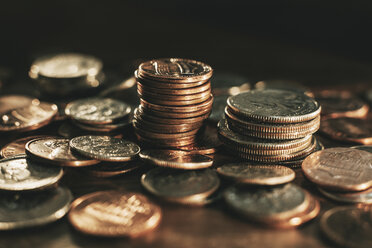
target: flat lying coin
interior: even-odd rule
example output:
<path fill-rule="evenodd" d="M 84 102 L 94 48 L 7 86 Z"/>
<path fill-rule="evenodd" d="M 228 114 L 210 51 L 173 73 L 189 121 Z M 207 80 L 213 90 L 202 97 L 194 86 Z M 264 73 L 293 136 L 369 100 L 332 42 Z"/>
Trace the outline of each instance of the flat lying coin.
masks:
<path fill-rule="evenodd" d="M 323 214 L 320 221 L 320 225 L 321 229 L 326 236 L 331 240 L 339 245 L 344 247 L 359 248 L 368 248 L 372 247 L 372 209 L 369 207 L 362 208 L 350 207 L 338 207 L 329 210 Z"/>
<path fill-rule="evenodd" d="M 63 171 L 61 167 L 39 164 L 36 162 L 31 161 L 25 156 L 18 156 L 2 159 L 0 161 L 0 189 L 3 190 L 14 191 L 18 191 L 33 190 L 42 188 L 53 185 L 60 180 L 63 174 Z"/>
<path fill-rule="evenodd" d="M 25 146 L 28 141 L 39 138 L 49 137 L 51 136 L 43 135 L 39 135 L 35 136 L 31 136 L 23 138 L 18 139 L 6 145 L 1 149 L 0 154 L 3 158 L 6 158 L 11 157 L 16 155 L 25 154 Z"/>
<path fill-rule="evenodd" d="M 190 153 L 186 151 L 174 150 L 144 150 L 140 152 L 139 156 L 144 160 L 155 165 L 166 167 L 189 170 L 206 168 L 212 166 L 214 160 L 209 157 L 203 155 Z"/>
<path fill-rule="evenodd" d="M 162 168 L 155 168 L 142 175 L 141 179 L 141 183 L 144 188 L 151 193 L 161 198 L 172 202 L 188 204 L 194 202 L 200 202 L 200 200 L 204 199 L 216 191 L 220 183 L 218 176 L 214 171 L 208 169 L 195 171 L 185 171 Z"/>
<path fill-rule="evenodd" d="M 160 222 L 162 214 L 161 209 L 150 201 L 143 195 L 135 193 L 126 193 L 118 191 L 100 191 L 83 196 L 75 200 L 71 205 L 71 209 L 68 215 L 68 218 L 73 227 L 82 232 L 91 235 L 111 237 L 124 236 L 135 237 L 146 233 L 154 229 Z"/>
<path fill-rule="evenodd" d="M 3 194 L 0 198 L 0 230 L 9 230 L 34 226 L 37 226 L 53 222 L 63 217 L 69 210 L 71 202 L 73 198 L 71 192 L 67 188 L 59 187 L 54 189 L 46 190 L 42 192 L 15 194 Z"/>
<path fill-rule="evenodd" d="M 354 146 L 350 148 L 352 148 L 360 150 L 362 150 L 372 153 L 372 146 L 365 145 L 363 146 Z"/>
<path fill-rule="evenodd" d="M 57 138 L 42 138 L 38 139 L 32 140 L 26 144 L 26 153 L 32 158 L 43 162 L 50 163 L 63 166 L 70 166 L 74 167 L 92 165 L 100 162 L 97 160 L 89 159 L 85 158 L 72 154 L 69 145 L 69 139 Z"/>
<path fill-rule="evenodd" d="M 254 165 L 247 163 L 237 163 L 235 164 L 227 164 L 217 168 L 217 172 L 221 175 L 230 178 L 239 182 L 247 184 L 264 185 L 275 185 L 287 183 L 291 181 L 295 178 L 295 172 L 291 169 L 283 166 L 273 165 Z"/>
<path fill-rule="evenodd" d="M 372 188 L 367 189 L 367 190 L 355 192 L 347 192 L 329 191 L 329 190 L 318 187 L 318 189 L 322 194 L 331 199 L 340 202 L 355 203 L 372 204 Z"/>
<path fill-rule="evenodd" d="M 312 154 L 305 159 L 302 164 L 302 169 L 306 177 L 311 181 L 322 187 L 343 191 L 359 191 L 367 189 L 372 186 L 372 169 L 371 164 L 372 158 L 372 154 L 368 152 L 350 148 L 329 148 Z"/>
<path fill-rule="evenodd" d="M 125 140 L 108 136 L 100 136 L 89 135 L 85 136 L 81 136 L 71 139 L 69 144 L 70 148 L 82 155 L 90 158 L 99 160 L 104 161 L 110 161 L 114 162 L 123 161 L 128 161 L 132 160 L 137 157 L 140 151 L 140 147 L 136 144 L 132 142 Z"/>

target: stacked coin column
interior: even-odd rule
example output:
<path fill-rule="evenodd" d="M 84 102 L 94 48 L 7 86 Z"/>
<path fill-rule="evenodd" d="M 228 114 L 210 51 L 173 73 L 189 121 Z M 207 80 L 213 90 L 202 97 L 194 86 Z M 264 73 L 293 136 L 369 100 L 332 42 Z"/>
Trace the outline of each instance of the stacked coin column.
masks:
<path fill-rule="evenodd" d="M 137 91 L 140 98 L 140 106 L 135 110 L 133 123 L 138 139 L 143 143 L 152 146 L 167 148 L 175 148 L 190 145 L 195 143 L 198 132 L 203 126 L 204 120 L 207 119 L 211 111 L 213 100 L 211 92 L 210 79 L 212 75 L 212 69 L 210 66 L 200 62 L 192 60 L 170 58 L 168 59 L 158 59 L 142 63 L 139 67 L 135 74 L 137 81 Z"/>

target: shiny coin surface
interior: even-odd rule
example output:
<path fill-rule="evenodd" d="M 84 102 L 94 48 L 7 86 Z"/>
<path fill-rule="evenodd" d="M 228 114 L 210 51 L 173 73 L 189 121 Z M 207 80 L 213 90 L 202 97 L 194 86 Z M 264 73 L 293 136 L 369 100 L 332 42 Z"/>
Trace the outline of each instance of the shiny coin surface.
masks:
<path fill-rule="evenodd" d="M 25 154 L 25 146 L 27 142 L 34 139 L 41 138 L 49 137 L 50 136 L 42 135 L 38 135 L 36 136 L 31 136 L 23 138 L 18 139 L 6 145 L 1 149 L 0 154 L 3 158 L 14 157 L 12 156 L 18 155 Z"/>
<path fill-rule="evenodd" d="M 74 228 L 84 233 L 92 235 L 109 237 L 124 236 L 135 237 L 146 233 L 152 230 L 159 225 L 162 216 L 161 209 L 143 195 L 135 193 L 126 193 L 118 191 L 100 191 L 83 196 L 75 200 L 71 205 L 71 209 L 68 215 L 68 219 Z"/>
<path fill-rule="evenodd" d="M 131 107 L 127 104 L 123 102 L 109 98 L 86 98 L 88 99 L 77 100 L 70 103 L 66 106 L 65 113 L 71 118 L 80 122 L 91 124 L 102 124 L 111 123 L 119 119 L 125 118 L 129 115 L 131 111 Z"/>
<path fill-rule="evenodd" d="M 350 148 L 352 148 L 360 150 L 362 150 L 372 153 L 372 146 L 365 145 L 363 146 L 354 146 Z"/>
<path fill-rule="evenodd" d="M 33 190 L 47 187 L 52 185 L 59 181 L 63 175 L 63 171 L 61 167 L 54 166 L 42 164 L 29 160 L 25 155 L 23 156 L 16 156 L 0 160 L 0 189 L 10 191 L 18 191 Z"/>
<path fill-rule="evenodd" d="M 33 159 L 42 161 L 48 163 L 64 166 L 70 166 L 74 167 L 91 165 L 99 163 L 99 161 L 78 156 L 72 153 L 69 146 L 69 139 L 59 138 L 43 138 L 39 139 L 32 140 L 26 144 L 26 153 Z"/>
<path fill-rule="evenodd" d="M 202 199 L 206 198 L 218 189 L 220 182 L 216 173 L 209 169 L 193 171 L 186 171 L 163 168 L 155 168 L 142 175 L 141 179 L 141 183 L 145 189 L 151 193 L 168 201 L 188 204 L 186 203 L 198 202 Z"/>
<path fill-rule="evenodd" d="M 354 192 L 347 192 L 329 191 L 329 190 L 318 187 L 318 189 L 322 194 L 331 199 L 336 201 L 350 203 L 355 203 L 372 204 L 372 188 L 370 188 L 364 191 Z"/>
<path fill-rule="evenodd" d="M 221 175 L 232 179 L 245 184 L 264 185 L 275 185 L 287 183 L 291 181 L 295 178 L 295 172 L 291 169 L 283 166 L 273 165 L 267 165 L 269 166 L 261 165 L 253 165 L 249 163 L 237 163 L 235 164 L 227 164 L 217 168 L 217 172 Z"/>
<path fill-rule="evenodd" d="M 237 95 L 229 97 L 227 101 L 227 104 L 230 110 L 236 115 L 245 118 L 272 123 L 296 123 L 306 121 L 313 119 L 320 114 L 321 107 L 314 99 L 307 96 L 305 94 L 292 91 L 273 89 L 266 89 L 264 90 L 255 90 L 241 93 Z"/>
<path fill-rule="evenodd" d="M 331 240 L 339 245 L 344 247 L 359 248 L 368 248 L 372 247 L 372 209 L 369 207 L 362 208 L 350 207 L 338 207 L 329 210 L 323 214 L 320 221 L 320 225 L 321 229 L 326 236 Z"/>
<path fill-rule="evenodd" d="M 140 147 L 136 144 L 132 142 L 125 140 L 108 136 L 102 136 L 89 135 L 83 136 L 76 137 L 70 140 L 70 148 L 82 155 L 91 158 L 103 161 L 127 161 L 132 160 L 137 157 L 140 151 Z"/>
<path fill-rule="evenodd" d="M 174 150 L 144 150 L 140 152 L 139 156 L 145 161 L 159 166 L 166 167 L 189 170 L 206 168 L 212 166 L 214 160 L 209 157 L 203 155 L 190 153 L 186 151 Z"/>
<path fill-rule="evenodd" d="M 72 202 L 73 197 L 70 191 L 67 188 L 59 187 L 54 189 L 46 190 L 42 192 L 13 194 L 4 194 L 0 199 L 0 230 L 9 230 L 42 225 L 53 222 L 63 217 L 69 210 L 71 200 Z"/>
<path fill-rule="evenodd" d="M 350 148 L 329 148 L 312 154 L 305 159 L 302 164 L 302 169 L 306 177 L 311 181 L 322 187 L 343 191 L 359 191 L 367 189 L 372 186 L 372 169 L 371 165 L 372 161 L 372 154 L 368 152 Z"/>

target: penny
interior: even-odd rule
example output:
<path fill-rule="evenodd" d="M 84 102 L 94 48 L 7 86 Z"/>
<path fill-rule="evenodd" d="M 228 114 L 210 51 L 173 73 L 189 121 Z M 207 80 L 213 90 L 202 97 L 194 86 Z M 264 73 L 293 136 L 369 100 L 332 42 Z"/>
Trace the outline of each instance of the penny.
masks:
<path fill-rule="evenodd" d="M 64 166 L 70 166 L 75 167 L 92 165 L 98 163 L 99 161 L 78 156 L 72 153 L 69 146 L 69 139 L 59 138 L 43 138 L 39 139 L 35 139 L 30 141 L 26 144 L 26 154 L 32 158 L 44 162 Z"/>
<path fill-rule="evenodd" d="M 18 191 L 33 190 L 43 188 L 50 186 L 54 184 L 60 180 L 63 174 L 62 168 L 54 166 L 49 166 L 41 164 L 31 161 L 24 155 L 20 156 L 16 156 L 0 160 L 0 189 L 10 191 Z"/>
<path fill-rule="evenodd" d="M 175 133 L 182 133 L 191 131 L 200 128 L 204 124 L 201 122 L 188 123 L 176 124 L 167 124 L 155 123 L 143 120 L 140 116 L 135 116 L 133 121 L 133 125 L 138 128 L 139 128 L 153 132 L 162 133 L 170 133 L 168 134 Z"/>
<path fill-rule="evenodd" d="M 169 89 L 168 90 L 163 92 L 160 90 L 156 90 L 156 87 L 154 91 L 152 88 L 144 88 L 139 82 L 137 85 L 137 92 L 141 95 L 146 96 L 150 98 L 161 99 L 165 99 L 171 101 L 172 101 L 195 100 L 200 98 L 207 97 L 211 94 L 211 91 L 210 86 L 205 89 L 202 90 L 204 91 L 198 91 L 191 93 L 187 93 L 177 92 L 177 90 L 173 90 Z M 185 89 L 182 90 L 185 91 Z"/>
<path fill-rule="evenodd" d="M 216 173 L 209 169 L 193 171 L 187 171 L 164 168 L 155 168 L 142 175 L 141 179 L 141 183 L 144 188 L 151 193 L 165 200 L 178 203 L 188 203 L 197 202 L 208 197 L 209 196 L 218 189 L 220 182 Z"/>
<path fill-rule="evenodd" d="M 272 123 L 296 123 L 311 120 L 318 116 L 320 113 L 321 107 L 315 100 L 303 94 L 297 92 L 275 89 L 267 89 L 263 90 L 255 90 L 241 93 L 237 95 L 229 97 L 227 101 L 227 104 L 229 108 L 235 115 L 240 117 L 258 121 L 262 121 Z"/>
<path fill-rule="evenodd" d="M 161 118 L 170 119 L 180 119 L 191 118 L 195 118 L 202 115 L 209 115 L 211 111 L 210 106 L 205 108 L 201 108 L 201 109 L 195 111 L 179 112 L 160 111 L 145 107 L 142 105 L 140 105 L 145 115 L 153 115 Z"/>
<path fill-rule="evenodd" d="M 168 100 L 166 96 L 164 95 L 158 95 L 158 97 L 148 96 L 148 94 L 142 94 L 138 92 L 138 96 L 143 100 L 153 104 L 162 105 L 166 105 L 172 107 L 193 105 L 200 104 L 210 99 L 211 94 L 203 96 L 199 98 L 191 99 L 187 100 L 177 96 L 178 100 Z M 184 98 L 189 98 L 188 96 Z"/>
<path fill-rule="evenodd" d="M 36 193 L 2 194 L 0 201 L 0 230 L 9 230 L 29 227 L 38 226 L 50 223 L 62 218 L 69 210 L 71 202 L 73 198 L 71 193 L 67 188 L 61 187 L 51 189 Z"/>
<path fill-rule="evenodd" d="M 372 153 L 372 146 L 364 145 L 362 146 L 354 146 L 350 148 L 352 148 L 360 150 L 362 150 Z"/>
<path fill-rule="evenodd" d="M 71 209 L 68 215 L 69 221 L 74 228 L 86 234 L 99 236 L 112 237 L 123 236 L 136 237 L 144 234 L 152 230 L 158 226 L 161 220 L 162 214 L 160 208 L 149 200 L 143 195 L 136 193 L 126 193 L 118 191 L 101 191 L 82 196 L 74 201 L 71 205 Z"/>
<path fill-rule="evenodd" d="M 143 160 L 150 163 L 158 166 L 174 168 L 181 169 L 190 170 L 206 168 L 212 166 L 213 162 L 213 159 L 203 155 L 190 153 L 185 151 L 175 150 L 142 150 L 139 155 Z"/>
<path fill-rule="evenodd" d="M 82 136 L 76 137 L 70 140 L 69 144 L 71 149 L 84 156 L 90 158 L 102 161 L 109 161 L 114 162 L 125 161 L 129 161 L 135 159 L 138 155 L 140 151 L 140 147 L 136 144 L 132 142 L 123 139 L 115 138 L 108 136 L 85 135 L 87 136 Z"/>
<path fill-rule="evenodd" d="M 331 199 L 340 202 L 353 203 L 372 204 L 372 188 L 367 189 L 367 190 L 356 192 L 347 192 L 329 191 L 329 190 L 318 187 L 318 189 L 322 194 Z"/>
<path fill-rule="evenodd" d="M 131 111 L 131 107 L 127 104 L 123 102 L 109 98 L 86 98 L 88 99 L 77 100 L 70 103 L 66 106 L 65 113 L 70 117 L 80 122 L 91 124 L 105 124 L 114 122 L 119 119 L 127 117 Z"/>
<path fill-rule="evenodd" d="M 173 87 L 162 88 L 158 88 L 150 84 L 144 84 L 139 81 L 137 83 L 137 87 L 141 89 L 141 92 L 151 92 L 155 94 L 179 95 L 183 95 L 183 96 L 191 94 L 196 94 L 202 92 L 209 91 L 209 95 L 211 86 L 210 85 L 210 81 L 207 82 L 199 86 L 187 88 L 183 88 L 179 89 L 178 88 L 174 89 Z"/>
<path fill-rule="evenodd" d="M 366 119 L 346 118 L 336 118 L 334 119 L 330 119 L 322 120 L 320 127 L 320 131 L 333 139 L 347 142 L 351 142 L 363 144 L 367 145 L 372 144 L 372 131 L 371 118 Z"/>
<path fill-rule="evenodd" d="M 155 132 L 149 131 L 152 129 L 144 129 L 144 127 L 140 126 L 136 120 L 134 120 L 133 123 L 133 125 L 137 134 L 141 135 L 140 136 L 152 139 L 173 139 L 191 137 L 195 137 L 195 133 L 196 135 L 198 133 L 200 128 L 196 128 L 185 132 L 163 133 L 158 132 L 160 131 Z"/>
<path fill-rule="evenodd" d="M 369 207 L 362 208 L 350 207 L 337 207 L 332 209 L 331 209 L 324 213 L 320 220 L 320 227 L 323 233 L 332 241 L 342 246 L 354 248 L 368 248 L 372 246 L 372 209 Z"/>
<path fill-rule="evenodd" d="M 291 181 L 295 178 L 295 172 L 291 169 L 283 166 L 275 165 L 267 165 L 269 166 L 261 165 L 253 165 L 249 163 L 236 163 L 234 164 L 227 164 L 217 168 L 217 172 L 221 175 L 239 182 L 247 184 L 262 185 L 275 185 L 287 183 Z"/>
<path fill-rule="evenodd" d="M 190 145 L 196 142 L 196 137 L 194 136 L 188 136 L 180 138 L 174 139 L 176 138 L 168 139 L 156 139 L 144 137 L 140 135 L 137 133 L 136 135 L 139 141 L 143 143 L 144 144 L 149 145 L 149 147 L 160 147 L 164 148 L 173 147 L 183 147 L 189 145 Z"/>
<path fill-rule="evenodd" d="M 222 119 L 224 118 L 224 111 L 226 106 L 227 100 L 227 98 L 231 95 L 224 94 L 222 95 L 214 96 L 214 102 L 213 100 L 212 110 L 210 115 L 208 119 L 209 120 L 212 122 L 217 123 Z"/>
<path fill-rule="evenodd" d="M 28 141 L 39 138 L 49 137 L 51 136 L 43 135 L 38 135 L 36 136 L 31 136 L 15 140 L 8 144 L 3 147 L 0 152 L 1 157 L 6 158 L 12 157 L 16 155 L 25 154 L 25 146 Z"/>
<path fill-rule="evenodd" d="M 311 181 L 322 187 L 342 191 L 359 191 L 367 189 L 372 186 L 372 169 L 371 164 L 372 158 L 372 154 L 368 152 L 350 148 L 329 148 L 312 154 L 305 159 L 302 164 L 302 169 L 306 177 Z"/>
<path fill-rule="evenodd" d="M 130 163 L 112 163 L 104 162 L 84 168 L 83 172 L 91 175 L 97 177 L 105 177 L 103 178 L 116 176 L 128 173 L 141 167 L 142 166 L 141 162 L 137 161 L 136 162 Z"/>

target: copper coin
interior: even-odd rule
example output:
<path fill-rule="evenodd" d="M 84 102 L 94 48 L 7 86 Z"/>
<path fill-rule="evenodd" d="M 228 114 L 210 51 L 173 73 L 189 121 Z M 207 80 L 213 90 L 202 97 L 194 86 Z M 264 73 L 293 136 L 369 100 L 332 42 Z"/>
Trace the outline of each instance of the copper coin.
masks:
<path fill-rule="evenodd" d="M 372 169 L 371 164 L 372 158 L 372 154 L 368 152 L 350 148 L 329 148 L 312 154 L 305 159 L 302 164 L 302 169 L 306 177 L 311 181 L 322 187 L 343 191 L 359 191 L 367 189 L 372 186 Z"/>
<path fill-rule="evenodd" d="M 320 127 L 320 131 L 326 135 L 336 140 L 340 140 L 341 141 L 358 143 L 367 145 L 372 144 L 372 118 L 363 119 L 349 118 L 337 118 L 335 119 L 330 119 L 322 120 Z"/>
<path fill-rule="evenodd" d="M 85 166 L 96 164 L 100 161 L 96 160 L 90 159 L 73 154 L 72 153 L 69 146 L 69 139 L 59 138 L 42 138 L 29 141 L 26 145 L 26 154 L 32 158 L 44 162 L 64 166 L 70 166 L 74 167 Z"/>
<path fill-rule="evenodd" d="M 25 146 L 28 141 L 35 139 L 49 137 L 51 136 L 43 135 L 38 135 L 36 136 L 31 136 L 15 140 L 8 144 L 3 147 L 0 152 L 0 155 L 4 158 L 12 157 L 16 155 L 25 154 Z"/>
<path fill-rule="evenodd" d="M 147 130 L 154 132 L 163 133 L 175 133 L 186 132 L 200 128 L 203 124 L 204 123 L 200 121 L 192 123 L 174 124 L 163 124 L 155 123 L 143 120 L 140 116 L 135 116 L 134 121 L 133 119 L 133 124 L 135 127 Z"/>
<path fill-rule="evenodd" d="M 142 90 L 140 91 L 143 92 L 151 92 L 155 94 L 179 95 L 185 95 L 201 93 L 201 92 L 210 91 L 211 86 L 209 81 L 199 86 L 187 88 L 180 89 L 176 88 L 175 89 L 170 86 L 171 87 L 163 88 L 155 88 L 157 87 L 150 85 L 152 84 L 142 84 L 142 83 L 138 81 L 137 83 L 137 87 Z"/>
<path fill-rule="evenodd" d="M 153 115 L 161 118 L 168 119 L 177 119 L 194 118 L 198 117 L 202 115 L 209 115 L 211 111 L 211 106 L 194 111 L 180 112 L 176 112 L 162 111 L 156 110 L 140 105 L 145 115 Z"/>
<path fill-rule="evenodd" d="M 143 195 L 136 193 L 126 193 L 118 191 L 101 191 L 82 196 L 74 201 L 71 205 L 71 209 L 68 215 L 68 219 L 74 228 L 84 233 L 91 235 L 111 237 L 122 236 L 136 237 L 144 234 L 152 230 L 158 226 L 162 216 L 161 209 Z"/>
<path fill-rule="evenodd" d="M 198 104 L 202 103 L 206 101 L 211 97 L 210 93 L 206 95 L 199 98 L 192 99 L 186 100 L 188 99 L 181 99 L 183 98 L 179 96 L 175 97 L 171 97 L 174 99 L 179 99 L 177 100 L 168 100 L 166 96 L 164 95 L 159 95 L 155 97 L 143 94 L 137 91 L 139 97 L 144 100 L 153 104 L 163 105 L 172 106 L 185 106 Z M 189 96 L 184 97 L 189 99 Z M 164 96 L 163 98 L 161 97 Z"/>
<path fill-rule="evenodd" d="M 184 132 L 172 133 L 165 133 L 155 132 L 149 131 L 139 127 L 134 120 L 134 126 L 136 133 L 140 135 L 141 136 L 152 139 L 174 139 L 190 137 L 195 136 L 199 130 L 198 128 L 188 131 Z"/>
<path fill-rule="evenodd" d="M 136 133 L 136 135 L 139 141 L 144 144 L 149 146 L 150 147 L 159 147 L 166 148 L 170 147 L 175 148 L 186 146 L 192 144 L 196 142 L 196 137 L 194 136 L 190 136 L 174 139 L 175 138 L 169 139 L 156 139 L 144 137 Z"/>
<path fill-rule="evenodd" d="M 329 190 L 318 187 L 318 190 L 324 195 L 330 199 L 340 202 L 352 203 L 356 204 L 357 203 L 368 204 L 372 204 L 372 188 L 367 189 L 367 190 L 356 192 L 347 192 L 329 191 Z"/>

